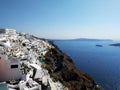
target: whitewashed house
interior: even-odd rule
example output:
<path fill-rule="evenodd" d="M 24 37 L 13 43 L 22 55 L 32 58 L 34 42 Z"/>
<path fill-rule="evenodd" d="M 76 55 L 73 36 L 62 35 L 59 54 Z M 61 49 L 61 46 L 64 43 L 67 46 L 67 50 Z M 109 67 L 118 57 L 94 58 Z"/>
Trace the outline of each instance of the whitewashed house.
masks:
<path fill-rule="evenodd" d="M 20 65 L 19 60 L 15 58 L 10 58 L 8 59 L 6 55 L 4 55 L 0 54 L 0 82 L 12 80 L 17 80 L 21 79 L 22 74 L 20 68 L 21 68 Z"/>

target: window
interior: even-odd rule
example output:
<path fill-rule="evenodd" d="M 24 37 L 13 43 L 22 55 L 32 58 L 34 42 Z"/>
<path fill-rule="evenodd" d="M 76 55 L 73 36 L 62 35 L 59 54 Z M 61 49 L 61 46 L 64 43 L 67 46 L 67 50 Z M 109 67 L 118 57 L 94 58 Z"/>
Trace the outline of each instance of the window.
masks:
<path fill-rule="evenodd" d="M 11 65 L 11 68 L 18 68 L 18 65 Z"/>

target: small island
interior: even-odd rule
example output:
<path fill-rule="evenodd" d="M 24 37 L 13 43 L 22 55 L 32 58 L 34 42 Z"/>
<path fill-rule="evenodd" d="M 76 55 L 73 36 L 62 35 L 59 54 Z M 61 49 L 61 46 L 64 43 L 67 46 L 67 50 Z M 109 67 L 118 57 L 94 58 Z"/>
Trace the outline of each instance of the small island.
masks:
<path fill-rule="evenodd" d="M 102 47 L 102 45 L 97 44 L 96 46 L 98 47 Z"/>
<path fill-rule="evenodd" d="M 120 43 L 117 43 L 113 44 L 109 44 L 109 46 L 115 46 L 120 47 Z"/>

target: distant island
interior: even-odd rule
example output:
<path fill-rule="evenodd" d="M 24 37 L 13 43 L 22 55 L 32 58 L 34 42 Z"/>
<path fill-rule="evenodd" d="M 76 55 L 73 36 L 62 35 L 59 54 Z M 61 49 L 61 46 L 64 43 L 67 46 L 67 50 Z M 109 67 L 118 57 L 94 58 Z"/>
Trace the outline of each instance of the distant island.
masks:
<path fill-rule="evenodd" d="M 73 39 L 75 40 L 88 41 L 113 41 L 110 39 L 94 39 L 84 38 L 81 38 L 77 39 Z"/>
<path fill-rule="evenodd" d="M 60 41 L 64 40 L 69 41 L 114 41 L 110 39 L 95 39 L 83 38 L 79 38 L 77 39 L 53 39 L 53 41 Z"/>
<path fill-rule="evenodd" d="M 95 45 L 98 47 L 102 47 L 102 45 L 97 45 L 99 44 Z"/>
<path fill-rule="evenodd" d="M 120 47 L 120 43 L 117 43 L 113 44 L 108 45 L 110 46 L 115 46 Z"/>

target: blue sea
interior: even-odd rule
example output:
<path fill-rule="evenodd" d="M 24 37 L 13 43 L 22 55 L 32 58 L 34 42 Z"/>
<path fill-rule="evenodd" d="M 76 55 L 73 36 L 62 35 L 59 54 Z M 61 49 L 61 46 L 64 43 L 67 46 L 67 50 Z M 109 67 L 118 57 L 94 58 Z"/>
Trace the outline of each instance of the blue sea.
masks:
<path fill-rule="evenodd" d="M 61 50 L 69 55 L 73 60 L 76 66 L 82 71 L 92 76 L 97 83 L 104 89 L 102 90 L 120 90 L 120 47 L 110 46 L 108 45 L 110 44 L 117 43 L 114 41 L 89 41 L 71 40 L 57 40 L 53 42 L 61 49 Z M 96 44 L 104 45 L 101 47 L 97 47 Z"/>

